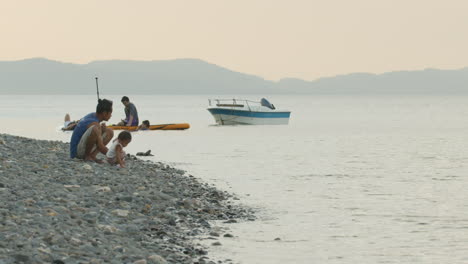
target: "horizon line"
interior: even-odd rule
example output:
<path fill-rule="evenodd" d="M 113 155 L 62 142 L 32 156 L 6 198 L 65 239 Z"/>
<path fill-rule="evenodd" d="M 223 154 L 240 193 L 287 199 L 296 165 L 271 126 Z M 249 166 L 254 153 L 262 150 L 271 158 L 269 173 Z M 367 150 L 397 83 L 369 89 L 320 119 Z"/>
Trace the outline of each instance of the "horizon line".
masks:
<path fill-rule="evenodd" d="M 12 60 L 0 60 L 0 62 L 18 62 L 36 60 L 42 60 L 59 63 L 66 64 L 80 65 L 83 66 L 98 62 L 144 62 L 148 63 L 155 62 L 165 62 L 189 60 L 198 61 L 211 65 L 213 65 L 230 71 L 244 74 L 254 76 L 270 81 L 275 82 L 279 82 L 287 80 L 296 80 L 308 82 L 313 82 L 317 81 L 321 79 L 325 79 L 348 76 L 353 75 L 362 74 L 373 75 L 378 76 L 391 73 L 414 72 L 421 72 L 433 70 L 436 71 L 453 71 L 464 70 L 468 68 L 468 66 L 458 68 L 444 69 L 431 67 L 427 67 L 422 69 L 410 70 L 404 69 L 400 70 L 396 70 L 381 72 L 368 72 L 358 71 L 339 74 L 327 76 L 322 76 L 315 79 L 310 80 L 301 78 L 293 77 L 283 77 L 276 80 L 267 79 L 259 75 L 233 70 L 223 66 L 198 58 L 182 58 L 151 60 L 118 59 L 93 60 L 86 63 L 70 62 L 62 61 L 54 59 L 50 59 L 45 57 L 30 57 L 32 58 L 27 58 Z"/>

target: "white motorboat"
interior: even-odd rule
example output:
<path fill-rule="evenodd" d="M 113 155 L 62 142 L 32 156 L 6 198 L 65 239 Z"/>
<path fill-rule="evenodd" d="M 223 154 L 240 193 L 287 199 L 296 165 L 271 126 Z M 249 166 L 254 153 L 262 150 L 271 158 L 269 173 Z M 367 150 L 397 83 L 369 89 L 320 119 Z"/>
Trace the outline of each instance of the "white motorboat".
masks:
<path fill-rule="evenodd" d="M 207 110 L 212 114 L 217 124 L 222 125 L 237 125 L 241 124 L 252 125 L 284 125 L 288 124 L 291 112 L 286 110 L 277 110 L 274 105 L 264 98 L 262 98 L 259 102 L 242 99 L 209 99 L 209 106 Z"/>

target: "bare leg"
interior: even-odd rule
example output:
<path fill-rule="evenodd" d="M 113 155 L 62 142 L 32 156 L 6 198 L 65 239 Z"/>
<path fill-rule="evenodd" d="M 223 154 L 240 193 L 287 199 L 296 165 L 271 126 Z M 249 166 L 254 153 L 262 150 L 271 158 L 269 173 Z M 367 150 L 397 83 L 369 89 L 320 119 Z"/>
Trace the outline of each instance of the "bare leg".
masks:
<path fill-rule="evenodd" d="M 100 152 L 97 149 L 95 150 L 92 152 L 91 151 L 90 158 L 88 159 L 85 158 L 85 160 L 89 160 L 94 161 L 97 163 L 103 163 L 102 160 L 97 159 L 97 154 Z"/>
<path fill-rule="evenodd" d="M 99 134 L 98 128 L 99 127 L 95 126 L 92 131 L 89 137 L 86 145 L 85 156 L 85 160 L 91 160 L 95 161 L 99 163 L 102 163 L 102 161 L 97 159 L 96 157 L 99 152 L 99 150 L 97 146 L 98 137 L 101 137 L 104 145 L 106 145 L 110 142 L 113 137 L 114 131 L 111 129 L 104 126 L 101 127 L 101 134 Z"/>
<path fill-rule="evenodd" d="M 92 130 L 90 135 L 87 140 L 86 144 L 85 155 L 85 160 L 96 160 L 96 156 L 98 152 L 97 148 L 95 147 L 97 144 L 97 137 L 102 135 L 99 135 L 97 127 L 95 125 Z"/>
<path fill-rule="evenodd" d="M 76 127 L 77 123 L 78 122 L 73 122 L 75 123 L 71 123 L 68 127 L 67 125 L 67 130 L 72 130 Z"/>
<path fill-rule="evenodd" d="M 104 129 L 100 129 L 104 132 L 102 134 L 103 136 L 105 132 L 105 137 L 103 139 L 103 144 L 106 145 L 111 141 L 114 135 L 114 131 L 110 128 L 105 127 L 107 128 Z"/>

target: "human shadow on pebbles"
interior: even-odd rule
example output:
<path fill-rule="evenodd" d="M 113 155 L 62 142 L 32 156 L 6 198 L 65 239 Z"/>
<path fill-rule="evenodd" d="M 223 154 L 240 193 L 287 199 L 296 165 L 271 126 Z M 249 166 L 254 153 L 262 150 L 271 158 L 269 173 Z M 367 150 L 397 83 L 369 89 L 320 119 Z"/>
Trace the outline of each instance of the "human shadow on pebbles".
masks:
<path fill-rule="evenodd" d="M 132 156 L 127 160 L 127 168 L 121 169 L 105 164 L 98 164 L 69 158 L 69 144 L 61 142 L 37 140 L 8 135 L 0 133 L 0 263 L 211 263 L 215 263 L 207 257 L 207 248 L 195 242 L 197 236 L 209 233 L 211 228 L 210 220 L 241 221 L 254 219 L 253 210 L 235 203 L 232 195 L 201 182 L 183 171 L 164 164 L 144 161 Z"/>

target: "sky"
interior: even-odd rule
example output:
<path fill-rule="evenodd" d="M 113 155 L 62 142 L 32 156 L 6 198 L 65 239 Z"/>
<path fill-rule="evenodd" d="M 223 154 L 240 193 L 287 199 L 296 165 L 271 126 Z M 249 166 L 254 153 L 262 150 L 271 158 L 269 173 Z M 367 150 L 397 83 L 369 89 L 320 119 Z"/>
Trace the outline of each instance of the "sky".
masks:
<path fill-rule="evenodd" d="M 403 70 L 421 70 L 426 68 L 457 69 L 468 66 L 468 1 L 462 0 L 199 0 L 0 0 L 0 61 L 8 61 L 39 57 L 66 62 L 83 64 L 96 60 L 168 60 L 182 58 L 197 58 L 235 71 L 256 75 L 269 80 L 277 80 L 288 77 L 309 80 L 358 72 L 380 73 Z"/>

